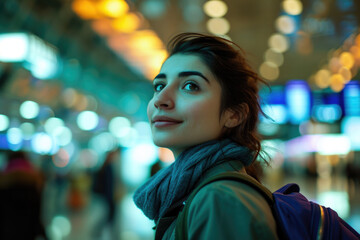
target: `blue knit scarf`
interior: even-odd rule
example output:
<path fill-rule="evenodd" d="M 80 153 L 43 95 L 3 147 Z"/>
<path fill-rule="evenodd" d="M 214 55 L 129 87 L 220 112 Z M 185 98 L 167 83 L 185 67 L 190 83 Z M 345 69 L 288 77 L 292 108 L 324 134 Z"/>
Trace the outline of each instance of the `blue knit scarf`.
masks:
<path fill-rule="evenodd" d="M 141 209 L 148 218 L 156 221 L 164 215 L 171 205 L 179 201 L 189 195 L 204 172 L 214 166 L 229 160 L 239 160 L 246 166 L 252 162 L 252 155 L 250 150 L 228 139 L 222 140 L 214 140 L 192 147 L 181 153 L 173 164 L 161 170 L 151 178 L 135 192 L 134 199 L 135 204 Z"/>

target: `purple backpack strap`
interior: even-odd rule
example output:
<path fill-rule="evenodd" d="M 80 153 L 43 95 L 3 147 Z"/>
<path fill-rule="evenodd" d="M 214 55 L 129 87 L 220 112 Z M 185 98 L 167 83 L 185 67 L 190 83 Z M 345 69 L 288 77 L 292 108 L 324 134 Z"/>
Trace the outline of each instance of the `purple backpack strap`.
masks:
<path fill-rule="evenodd" d="M 349 240 L 360 240 L 360 235 L 342 219 L 338 215 L 335 211 L 308 200 L 305 196 L 300 193 L 300 187 L 296 184 L 292 183 L 284 186 L 273 193 L 274 199 L 274 212 L 279 222 L 279 226 L 284 234 L 284 238 L 293 240 L 310 239 L 317 239 L 336 240 L 340 239 Z"/>

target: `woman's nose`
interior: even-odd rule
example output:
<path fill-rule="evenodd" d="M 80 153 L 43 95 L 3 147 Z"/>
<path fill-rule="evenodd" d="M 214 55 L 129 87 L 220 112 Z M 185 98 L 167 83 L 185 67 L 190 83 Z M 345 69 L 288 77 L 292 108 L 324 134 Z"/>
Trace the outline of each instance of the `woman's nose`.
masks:
<path fill-rule="evenodd" d="M 160 93 L 156 95 L 154 101 L 154 105 L 156 108 L 171 109 L 174 107 L 174 99 L 173 94 L 170 93 L 170 91 L 166 91 L 164 88 Z"/>

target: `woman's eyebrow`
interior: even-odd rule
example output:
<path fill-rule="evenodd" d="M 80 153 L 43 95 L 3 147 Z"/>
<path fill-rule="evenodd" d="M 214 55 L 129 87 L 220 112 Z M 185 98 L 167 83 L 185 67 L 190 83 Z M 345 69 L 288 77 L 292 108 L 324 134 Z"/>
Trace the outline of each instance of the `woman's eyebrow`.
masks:
<path fill-rule="evenodd" d="M 166 78 L 166 74 L 162 73 L 158 74 L 154 79 L 154 80 L 160 78 Z"/>
<path fill-rule="evenodd" d="M 192 76 L 194 75 L 199 76 L 204 79 L 207 83 L 210 83 L 210 81 L 201 73 L 197 71 L 183 71 L 178 74 L 178 77 L 183 77 Z M 162 73 L 158 74 L 154 79 L 154 80 L 157 79 L 162 78 L 166 78 L 166 74 Z"/>
<path fill-rule="evenodd" d="M 177 75 L 180 77 L 185 77 L 194 75 L 199 76 L 204 79 L 207 83 L 211 83 L 210 82 L 202 73 L 195 71 L 183 71 L 185 72 L 181 72 Z"/>

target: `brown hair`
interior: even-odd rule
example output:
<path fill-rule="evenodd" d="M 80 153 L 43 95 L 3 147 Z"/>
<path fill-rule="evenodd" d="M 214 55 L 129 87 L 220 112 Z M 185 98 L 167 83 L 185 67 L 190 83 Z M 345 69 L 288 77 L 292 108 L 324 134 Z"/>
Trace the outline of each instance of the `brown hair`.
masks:
<path fill-rule="evenodd" d="M 259 95 L 259 83 L 263 83 L 267 85 L 251 68 L 244 57 L 244 51 L 236 44 L 229 40 L 216 36 L 197 33 L 181 33 L 172 38 L 168 45 L 169 57 L 175 54 L 190 54 L 198 56 L 209 68 L 213 73 L 220 84 L 222 88 L 222 93 L 220 113 L 222 113 L 227 109 L 231 109 L 242 114 L 246 115 L 240 125 L 225 132 L 224 136 L 231 139 L 253 151 L 255 161 L 259 155 L 261 150 L 261 145 L 260 140 L 257 134 L 257 125 L 260 113 L 265 115 L 261 109 Z"/>

